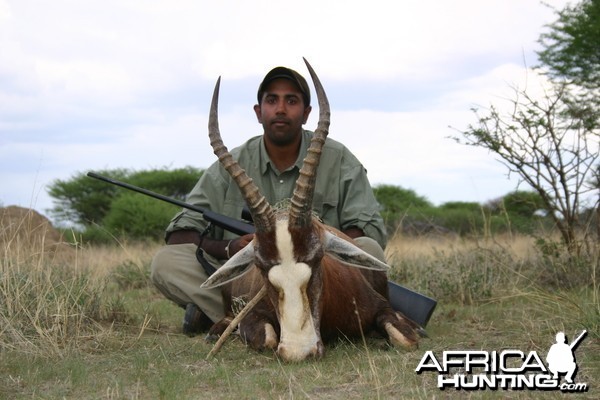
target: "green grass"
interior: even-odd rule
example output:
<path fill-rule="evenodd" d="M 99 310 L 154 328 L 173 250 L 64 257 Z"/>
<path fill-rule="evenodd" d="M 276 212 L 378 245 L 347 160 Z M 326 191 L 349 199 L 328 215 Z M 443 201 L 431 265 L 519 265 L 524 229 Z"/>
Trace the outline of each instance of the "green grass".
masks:
<path fill-rule="evenodd" d="M 307 399 L 417 399 L 470 397 L 481 398 L 597 398 L 600 393 L 600 355 L 598 283 L 590 274 L 588 284 L 566 287 L 538 283 L 545 268 L 554 268 L 539 258 L 522 257 L 502 247 L 457 245 L 428 251 L 418 257 L 390 253 L 393 279 L 439 299 L 440 303 L 427 328 L 430 337 L 421 341 L 419 349 L 412 351 L 388 347 L 382 339 L 368 338 L 354 342 L 341 341 L 328 345 L 323 360 L 284 364 L 271 352 L 257 353 L 245 347 L 234 335 L 214 358 L 205 359 L 212 346 L 200 337 L 190 338 L 180 333 L 183 310 L 164 299 L 147 281 L 151 252 L 146 249 L 138 252 L 129 247 L 79 249 L 73 262 L 32 262 L 30 257 L 19 259 L 4 256 L 0 269 L 0 399 L 198 399 L 254 399 L 258 398 Z M 553 341 L 556 330 L 563 330 L 571 339 L 584 328 L 590 332 L 576 352 L 579 369 L 576 381 L 589 383 L 588 393 L 573 395 L 547 392 L 499 391 L 469 392 L 437 389 L 437 374 L 426 372 L 419 375 L 414 371 L 426 350 L 439 354 L 446 350 L 495 350 L 516 349 L 526 352 L 535 350 L 543 358 Z M 107 260 L 101 268 L 88 266 L 100 258 Z M 438 245 L 419 243 L 425 248 Z"/>

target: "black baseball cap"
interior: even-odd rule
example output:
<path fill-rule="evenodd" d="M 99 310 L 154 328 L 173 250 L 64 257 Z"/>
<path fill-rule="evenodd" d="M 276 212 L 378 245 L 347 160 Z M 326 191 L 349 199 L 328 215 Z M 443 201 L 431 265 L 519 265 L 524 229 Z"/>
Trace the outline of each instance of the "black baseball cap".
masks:
<path fill-rule="evenodd" d="M 263 94 L 266 87 L 272 81 L 279 78 L 282 78 L 290 80 L 296 84 L 303 95 L 304 106 L 306 107 L 310 106 L 310 90 L 305 78 L 295 71 L 286 67 L 279 66 L 267 73 L 259 87 L 257 97 L 259 105 L 262 99 Z"/>

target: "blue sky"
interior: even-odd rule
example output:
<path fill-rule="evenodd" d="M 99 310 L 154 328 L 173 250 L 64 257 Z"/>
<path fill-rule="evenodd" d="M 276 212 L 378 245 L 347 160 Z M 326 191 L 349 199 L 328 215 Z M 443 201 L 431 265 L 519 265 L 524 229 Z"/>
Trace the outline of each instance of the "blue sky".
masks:
<path fill-rule="evenodd" d="M 487 201 L 516 189 L 517 179 L 508 179 L 505 167 L 483 150 L 458 145 L 448 138 L 475 121 L 471 107 L 483 108 L 510 95 L 510 85 L 543 87 L 545 82 L 526 67 L 536 64 L 537 39 L 547 23 L 555 20 L 554 12 L 537 0 L 435 1 L 416 0 L 390 1 L 346 1 L 308 0 L 301 3 L 264 1 L 68 0 L 0 0 L 0 205 L 30 206 L 43 213 L 53 206 L 45 187 L 56 179 L 67 179 L 79 172 L 110 168 L 208 167 L 215 159 L 208 143 L 206 126 L 209 102 L 215 80 L 222 75 L 220 112 L 221 130 L 226 143 L 230 148 L 261 132 L 252 110 L 259 82 L 267 71 L 278 65 L 289 66 L 308 76 L 301 57 L 309 60 L 321 78 L 332 105 L 331 137 L 346 144 L 363 161 L 373 185 L 384 183 L 410 188 L 437 204 L 449 201 Z M 314 129 L 318 113 L 316 108 L 305 127 Z M 567 2 L 562 0 L 546 1 L 561 10 Z"/>

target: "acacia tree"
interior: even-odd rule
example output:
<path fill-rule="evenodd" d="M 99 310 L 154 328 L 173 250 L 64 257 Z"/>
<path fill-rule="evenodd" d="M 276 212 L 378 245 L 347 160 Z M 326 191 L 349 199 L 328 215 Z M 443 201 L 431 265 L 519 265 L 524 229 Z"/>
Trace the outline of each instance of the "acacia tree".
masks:
<path fill-rule="evenodd" d="M 485 148 L 497 155 L 502 163 L 507 166 L 509 173 L 517 173 L 521 181 L 526 183 L 538 193 L 554 221 L 570 254 L 579 254 L 580 246 L 577 235 L 585 224 L 580 219 L 582 209 L 587 206 L 598 207 L 598 196 L 591 193 L 599 190 L 591 182 L 600 159 L 598 116 L 594 110 L 588 107 L 581 107 L 576 103 L 571 102 L 567 84 L 556 84 L 539 99 L 533 98 L 524 90 L 515 89 L 515 96 L 513 100 L 508 100 L 511 106 L 508 112 L 503 112 L 493 105 L 485 115 L 474 109 L 478 122 L 462 132 L 463 138 L 454 138 L 458 141 L 467 145 Z"/>

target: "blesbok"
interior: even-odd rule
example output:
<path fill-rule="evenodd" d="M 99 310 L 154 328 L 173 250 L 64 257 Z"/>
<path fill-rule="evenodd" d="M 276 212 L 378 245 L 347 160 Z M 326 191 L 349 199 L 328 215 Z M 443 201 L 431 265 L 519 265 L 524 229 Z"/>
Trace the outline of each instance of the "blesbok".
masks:
<path fill-rule="evenodd" d="M 317 169 L 322 149 L 328 133 L 330 113 L 329 104 L 322 86 L 312 67 L 304 60 L 312 77 L 319 103 L 319 120 L 288 207 L 284 209 L 277 209 L 268 203 L 256 185 L 231 155 L 223 143 L 219 130 L 217 110 L 220 78 L 217 82 L 213 96 L 209 119 L 209 137 L 215 154 L 241 190 L 252 215 L 256 230 L 253 242 L 232 257 L 204 283 L 202 287 L 214 287 L 227 284 L 226 308 L 231 308 L 231 297 L 251 298 L 265 285 L 267 294 L 241 321 L 239 327 L 240 337 L 251 347 L 257 349 L 275 349 L 280 357 L 288 361 L 302 360 L 310 356 L 321 357 L 324 353 L 323 342 L 339 336 L 358 337 L 375 329 L 392 344 L 413 347 L 417 345 L 419 326 L 398 312 L 394 311 L 389 303 L 386 271 L 388 266 L 355 246 L 351 239 L 336 229 L 322 224 L 312 213 L 312 203 Z M 231 321 L 232 311 L 227 309 L 228 316 L 213 326 L 209 334 L 220 335 Z"/>

